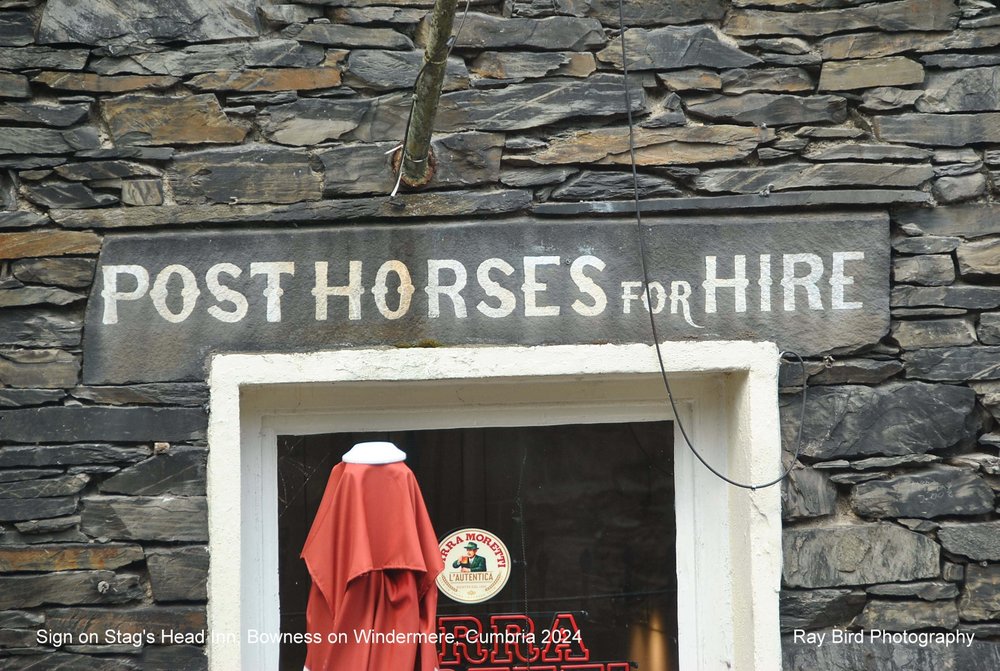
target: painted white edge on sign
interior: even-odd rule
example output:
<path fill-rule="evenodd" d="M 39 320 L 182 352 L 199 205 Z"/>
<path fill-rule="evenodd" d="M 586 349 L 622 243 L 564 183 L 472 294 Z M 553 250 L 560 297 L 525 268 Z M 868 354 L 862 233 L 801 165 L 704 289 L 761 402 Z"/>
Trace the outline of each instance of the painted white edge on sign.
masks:
<path fill-rule="evenodd" d="M 422 349 L 352 349 L 302 354 L 219 354 L 211 359 L 208 482 L 210 546 L 208 655 L 210 671 L 275 671 L 278 646 L 248 644 L 248 631 L 278 633 L 277 435 L 333 432 L 670 420 L 653 346 L 641 345 L 563 345 L 536 347 L 465 347 Z M 775 671 L 782 668 L 778 608 L 781 568 L 781 506 L 778 486 L 753 492 L 732 489 L 707 472 L 688 452 L 675 426 L 675 486 L 680 664 L 682 671 Z M 664 356 L 685 428 L 705 457 L 737 479 L 767 481 L 781 471 L 777 389 L 778 353 L 772 342 L 664 342 Z"/>

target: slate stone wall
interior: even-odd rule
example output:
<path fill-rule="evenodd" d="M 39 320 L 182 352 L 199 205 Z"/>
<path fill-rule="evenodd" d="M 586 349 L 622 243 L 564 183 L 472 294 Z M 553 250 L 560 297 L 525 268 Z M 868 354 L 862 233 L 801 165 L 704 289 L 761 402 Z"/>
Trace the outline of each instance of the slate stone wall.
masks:
<path fill-rule="evenodd" d="M 103 236 L 119 231 L 293 225 L 297 222 L 473 217 L 520 213 L 554 216 L 629 209 L 630 192 L 617 3 L 612 0 L 475 0 L 450 60 L 435 138 L 437 178 L 425 191 L 389 198 L 394 179 L 386 152 L 402 139 L 411 86 L 420 64 L 429 0 L 313 0 L 284 5 L 248 0 L 0 0 L 0 616 L 0 653 L 3 669 L 196 669 L 206 667 L 199 645 L 135 647 L 128 641 L 55 647 L 35 631 L 200 630 L 205 624 L 206 519 L 205 474 L 206 386 L 188 383 L 98 387 L 80 385 L 82 315 Z M 911 645 L 815 646 L 785 640 L 786 669 L 1000 669 L 1000 533 L 995 497 L 1000 486 L 1000 210 L 1000 11 L 995 0 L 628 0 L 625 7 L 642 193 L 648 211 L 790 211 L 802 214 L 862 207 L 887 210 L 893 222 L 892 332 L 860 349 L 812 360 L 802 463 L 784 489 L 785 551 L 782 627 L 820 631 L 838 627 L 975 632 L 973 646 L 923 649 Z M 783 371 L 785 434 L 795 433 L 797 369 Z"/>

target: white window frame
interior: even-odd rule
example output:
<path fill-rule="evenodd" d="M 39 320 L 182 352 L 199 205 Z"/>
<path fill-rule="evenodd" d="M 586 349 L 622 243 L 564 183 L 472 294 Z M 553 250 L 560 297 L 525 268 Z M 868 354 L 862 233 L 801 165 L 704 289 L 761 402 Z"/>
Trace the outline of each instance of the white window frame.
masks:
<path fill-rule="evenodd" d="M 276 671 L 278 645 L 248 644 L 249 630 L 274 634 L 279 631 L 277 485 L 277 436 L 334 432 L 386 431 L 483 426 L 520 426 L 665 420 L 673 418 L 663 390 L 654 348 L 646 345 L 561 345 L 532 347 L 459 347 L 416 349 L 356 349 L 298 354 L 219 354 L 211 358 L 209 444 L 207 477 L 210 557 L 207 648 L 210 671 Z M 781 668 L 778 604 L 781 569 L 781 503 L 777 486 L 753 492 L 728 487 L 694 460 L 675 425 L 674 439 L 680 671 L 774 671 Z M 779 354 L 772 342 L 664 342 L 664 357 L 684 427 L 703 455 L 719 468 L 745 481 L 771 480 L 781 467 L 777 387 Z"/>

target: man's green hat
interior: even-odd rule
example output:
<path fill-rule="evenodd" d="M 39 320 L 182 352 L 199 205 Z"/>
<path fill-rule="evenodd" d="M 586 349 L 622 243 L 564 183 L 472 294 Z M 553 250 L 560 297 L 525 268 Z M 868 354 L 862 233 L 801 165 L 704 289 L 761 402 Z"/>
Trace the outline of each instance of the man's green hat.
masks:
<path fill-rule="evenodd" d="M 469 542 L 465 547 L 464 545 L 464 549 L 469 550 L 478 550 L 478 544 L 474 542 Z"/>

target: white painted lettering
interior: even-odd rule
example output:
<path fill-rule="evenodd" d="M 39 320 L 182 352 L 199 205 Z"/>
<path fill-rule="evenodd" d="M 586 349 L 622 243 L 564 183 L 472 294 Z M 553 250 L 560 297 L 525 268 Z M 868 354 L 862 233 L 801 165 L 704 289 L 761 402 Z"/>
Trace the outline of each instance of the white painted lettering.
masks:
<path fill-rule="evenodd" d="M 200 293 L 194 273 L 184 265 L 178 264 L 171 264 L 162 269 L 154 282 L 149 294 L 158 313 L 166 320 L 173 323 L 180 323 L 186 320 L 193 311 Z M 181 297 L 181 310 L 177 313 L 172 312 L 166 302 L 169 293 L 168 284 L 173 275 L 177 275 L 182 282 Z"/>
<path fill-rule="evenodd" d="M 428 315 L 431 319 L 440 317 L 440 297 L 444 295 L 450 298 L 457 318 L 467 318 L 467 309 L 465 301 L 461 294 L 467 283 L 467 272 L 465 267 L 461 262 L 451 259 L 429 259 L 427 263 L 428 269 L 428 278 L 425 290 L 428 296 Z M 454 276 L 454 282 L 450 285 L 440 285 L 440 272 L 444 269 L 451 271 Z"/>
<path fill-rule="evenodd" d="M 583 316 L 596 316 L 603 313 L 607 305 L 607 296 L 601 287 L 583 272 L 585 268 L 592 267 L 602 272 L 607 265 L 599 258 L 591 255 L 584 255 L 574 260 L 570 270 L 571 278 L 579 290 L 592 298 L 593 303 L 589 305 L 578 299 L 571 306 L 574 311 Z"/>
<path fill-rule="evenodd" d="M 412 283 L 411 276 L 406 265 L 398 260 L 391 260 L 382 264 L 376 276 L 375 284 L 372 290 L 376 304 L 381 314 L 386 318 L 392 320 L 399 319 L 408 312 L 415 289 Z M 394 311 L 389 308 L 385 297 L 389 291 L 388 286 L 388 273 L 395 273 L 400 281 L 396 292 L 399 296 L 398 306 Z"/>
<path fill-rule="evenodd" d="M 633 292 L 633 290 L 643 286 L 643 282 L 633 281 L 623 281 L 621 284 L 622 288 L 623 314 L 631 314 L 631 302 L 636 301 L 640 299 L 640 295 Z"/>
<path fill-rule="evenodd" d="M 496 258 L 491 258 L 482 262 L 477 269 L 477 281 L 487 296 L 497 299 L 499 303 L 495 308 L 484 301 L 480 301 L 476 306 L 478 311 L 491 318 L 501 318 L 506 317 L 513 313 L 516 308 L 516 295 L 511 291 L 505 288 L 490 277 L 490 272 L 495 269 L 510 277 L 515 271 L 514 267 L 502 259 Z"/>
<path fill-rule="evenodd" d="M 692 320 L 689 302 L 692 291 L 691 285 L 686 281 L 671 281 L 670 304 L 670 310 L 671 314 L 677 314 L 679 308 L 682 312 L 685 323 L 695 328 L 703 328 L 703 326 L 698 325 Z"/>
<path fill-rule="evenodd" d="M 328 317 L 328 296 L 344 296 L 348 298 L 348 319 L 355 321 L 361 319 L 361 297 L 365 290 L 362 284 L 362 271 L 363 263 L 359 260 L 350 260 L 348 266 L 348 285 L 328 286 L 328 262 L 315 262 L 315 283 L 311 293 L 315 298 L 315 320 L 324 322 Z"/>
<path fill-rule="evenodd" d="M 222 285 L 219 281 L 219 274 L 225 274 L 235 279 L 240 277 L 242 270 L 237 266 L 231 263 L 221 263 L 211 266 L 206 275 L 206 283 L 210 292 L 219 303 L 230 303 L 234 306 L 232 310 L 225 310 L 216 305 L 209 307 L 207 311 L 210 315 L 221 322 L 234 323 L 241 321 L 246 315 L 248 310 L 248 301 L 243 294 L 229 287 Z"/>
<path fill-rule="evenodd" d="M 802 254 L 784 254 L 783 259 L 783 276 L 781 283 L 784 290 L 784 311 L 794 311 L 796 307 L 795 287 L 800 286 L 806 290 L 809 308 L 813 310 L 823 310 L 823 305 L 819 289 L 817 285 L 823 274 L 824 266 L 822 259 L 818 255 L 807 253 Z M 801 277 L 796 277 L 796 268 L 797 264 L 808 264 L 810 269 L 808 275 Z"/>
<path fill-rule="evenodd" d="M 760 312 L 771 312 L 771 287 L 772 283 L 771 266 L 771 258 L 770 254 L 761 254 L 759 257 L 759 263 L 760 273 L 758 283 L 760 294 Z"/>
<path fill-rule="evenodd" d="M 665 289 L 661 283 L 657 281 L 649 282 L 649 291 L 643 291 L 641 297 L 642 303 L 647 312 L 650 310 L 650 297 L 655 295 L 655 303 L 652 310 L 652 314 L 658 314 L 664 310 L 667 298 L 667 294 Z"/>
<path fill-rule="evenodd" d="M 524 282 L 521 287 L 524 295 L 525 303 L 524 312 L 525 316 L 556 316 L 560 314 L 560 306 L 550 306 L 538 305 L 538 294 L 543 293 L 547 290 L 548 284 L 537 280 L 537 267 L 547 265 L 559 265 L 561 261 L 560 256 L 525 256 L 523 260 L 524 268 Z"/>
<path fill-rule="evenodd" d="M 281 322 L 281 296 L 285 293 L 281 287 L 281 275 L 285 274 L 294 276 L 295 268 L 294 262 L 254 262 L 250 264 L 250 277 L 262 274 L 266 276 L 266 283 L 263 294 L 266 299 L 266 322 Z"/>
<path fill-rule="evenodd" d="M 101 294 L 104 303 L 103 324 L 118 324 L 117 301 L 132 301 L 143 297 L 149 289 L 149 275 L 147 270 L 139 265 L 110 265 L 102 267 L 103 283 Z M 135 280 L 136 287 L 129 291 L 118 291 L 118 275 L 131 275 Z"/>
<path fill-rule="evenodd" d="M 851 252 L 834 252 L 832 256 L 832 269 L 829 281 L 831 288 L 831 308 L 835 310 L 847 310 L 864 308 L 862 302 L 845 301 L 844 287 L 855 283 L 853 276 L 845 275 L 844 265 L 846 261 L 856 261 L 865 259 L 865 252 L 853 251 Z"/>
<path fill-rule="evenodd" d="M 735 277 L 731 279 L 720 279 L 716 277 L 717 267 L 717 256 L 705 256 L 706 272 L 706 278 L 702 284 L 705 294 L 705 313 L 713 313 L 717 312 L 716 292 L 717 288 L 734 288 L 734 295 L 735 313 L 746 312 L 746 292 L 749 282 L 746 277 L 746 255 L 734 255 L 734 271 Z"/>

